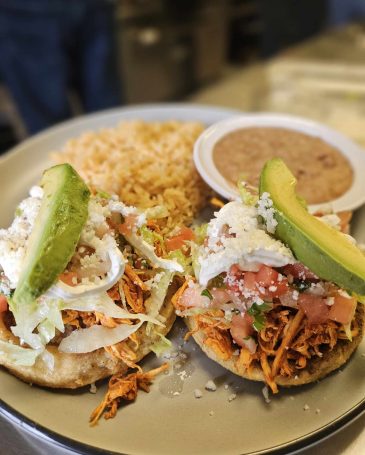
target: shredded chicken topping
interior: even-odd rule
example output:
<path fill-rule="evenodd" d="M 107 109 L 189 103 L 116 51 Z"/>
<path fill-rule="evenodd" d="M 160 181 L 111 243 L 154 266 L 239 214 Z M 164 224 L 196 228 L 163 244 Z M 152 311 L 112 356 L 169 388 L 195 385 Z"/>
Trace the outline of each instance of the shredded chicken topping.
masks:
<path fill-rule="evenodd" d="M 104 418 L 109 419 L 115 417 L 119 406 L 123 400 L 129 401 L 133 401 L 136 399 L 139 388 L 149 393 L 149 387 L 154 378 L 159 374 L 168 368 L 168 364 L 166 363 L 146 373 L 140 371 L 128 374 L 129 375 L 115 375 L 110 378 L 107 392 L 103 400 L 97 408 L 92 413 L 90 417 L 90 425 L 92 426 L 96 425 L 98 421 L 104 413 Z"/>

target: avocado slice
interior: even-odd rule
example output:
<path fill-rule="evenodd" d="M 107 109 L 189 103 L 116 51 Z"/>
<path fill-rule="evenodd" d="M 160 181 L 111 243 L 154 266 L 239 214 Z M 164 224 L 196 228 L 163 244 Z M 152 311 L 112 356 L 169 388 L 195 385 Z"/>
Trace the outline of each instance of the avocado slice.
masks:
<path fill-rule="evenodd" d="M 28 241 L 28 245 L 19 281 L 12 300 L 17 305 L 29 304 L 48 290 L 56 280 L 60 273 L 64 271 L 74 252 L 88 215 L 88 203 L 90 195 L 90 191 L 84 182 L 74 169 L 68 164 L 61 164 L 50 168 L 44 172 L 41 182 L 44 192 L 39 213 Z"/>
<path fill-rule="evenodd" d="M 330 281 L 345 289 L 361 296 L 365 296 L 365 255 L 341 233 L 330 227 L 308 213 L 302 202 L 295 193 L 296 179 L 282 160 L 278 158 L 274 158 L 266 162 L 261 173 L 259 190 L 260 196 L 264 193 L 268 193 L 273 203 L 277 224 L 274 235 L 288 245 L 297 259 L 305 265 L 319 277 L 325 280 Z"/>

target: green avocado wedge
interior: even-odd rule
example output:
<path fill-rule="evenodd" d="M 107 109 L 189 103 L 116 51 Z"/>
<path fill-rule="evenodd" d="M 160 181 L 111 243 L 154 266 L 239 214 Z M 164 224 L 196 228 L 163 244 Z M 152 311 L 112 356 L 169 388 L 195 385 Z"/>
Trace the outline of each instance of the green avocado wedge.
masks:
<path fill-rule="evenodd" d="M 84 182 L 72 167 L 68 164 L 61 164 L 50 168 L 44 172 L 40 185 L 44 192 L 39 213 L 29 238 L 25 257 L 18 284 L 12 300 L 15 305 L 25 305 L 30 303 L 48 290 L 56 280 L 60 273 L 64 271 L 74 252 L 88 215 L 88 203 L 90 195 L 90 191 Z"/>
<path fill-rule="evenodd" d="M 275 212 L 275 217 L 277 224 L 274 235 L 290 247 L 296 258 L 322 279 L 333 282 L 351 293 L 355 293 L 360 296 L 365 296 L 365 255 L 343 234 L 330 227 L 310 214 L 302 204 L 295 192 L 296 180 L 284 162 L 278 158 L 274 158 L 266 162 L 261 174 L 259 190 L 260 196 L 267 192 L 272 201 Z"/>

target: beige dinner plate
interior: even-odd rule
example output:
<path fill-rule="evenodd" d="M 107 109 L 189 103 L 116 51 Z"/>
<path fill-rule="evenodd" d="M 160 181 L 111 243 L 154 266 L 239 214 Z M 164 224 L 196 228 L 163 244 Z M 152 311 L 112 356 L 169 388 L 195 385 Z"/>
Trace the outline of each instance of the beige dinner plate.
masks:
<path fill-rule="evenodd" d="M 36 436 L 46 438 L 82 453 L 167 454 L 235 454 L 284 453 L 316 442 L 346 424 L 365 410 L 365 345 L 364 341 L 347 366 L 316 384 L 283 390 L 266 403 L 262 393 L 263 384 L 244 380 L 228 372 L 205 356 L 191 339 L 185 344 L 182 338 L 186 330 L 182 322 L 177 322 L 170 337 L 174 346 L 170 361 L 172 366 L 169 374 L 157 378 L 149 394 L 140 392 L 135 403 L 122 407 L 114 419 L 106 421 L 102 419 L 96 427 L 90 428 L 88 424 L 89 415 L 102 399 L 107 383 L 100 384 L 96 394 L 91 394 L 88 389 L 72 392 L 52 391 L 26 385 L 0 368 L 0 412 Z M 234 111 L 199 106 L 174 104 L 145 106 L 114 110 L 66 122 L 28 140 L 0 159 L 1 204 L 0 227 L 7 227 L 11 221 L 16 204 L 25 197 L 30 186 L 37 182 L 43 169 L 50 165 L 49 151 L 60 148 L 66 140 L 88 130 L 115 125 L 123 119 L 165 120 L 171 119 L 201 121 L 208 125 L 238 113 Z M 361 209 L 355 213 L 353 233 L 361 241 L 365 241 L 365 211 Z M 165 361 L 151 355 L 143 363 L 146 369 Z M 207 391 L 204 387 L 208 380 L 215 380 L 217 391 Z M 195 389 L 202 391 L 202 398 L 195 398 Z"/>

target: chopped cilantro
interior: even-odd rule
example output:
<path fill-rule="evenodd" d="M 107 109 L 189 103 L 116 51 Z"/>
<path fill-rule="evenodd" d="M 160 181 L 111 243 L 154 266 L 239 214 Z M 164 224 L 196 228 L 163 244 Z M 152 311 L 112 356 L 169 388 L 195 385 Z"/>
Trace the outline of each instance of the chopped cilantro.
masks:
<path fill-rule="evenodd" d="M 201 293 L 202 296 L 206 296 L 207 297 L 211 300 L 213 300 L 213 296 L 212 295 L 208 289 L 204 289 Z"/>
<path fill-rule="evenodd" d="M 294 279 L 293 284 L 294 287 L 300 292 L 302 292 L 311 287 L 311 283 L 307 281 L 305 281 L 298 279 Z"/>
<path fill-rule="evenodd" d="M 15 215 L 16 217 L 20 217 L 22 215 L 23 211 L 20 207 L 17 207 L 15 211 Z"/>
<path fill-rule="evenodd" d="M 264 312 L 270 309 L 270 305 L 269 305 L 265 303 L 261 304 L 253 303 L 252 305 L 247 311 L 248 314 L 253 317 L 254 321 L 253 321 L 252 325 L 257 332 L 258 330 L 258 332 L 263 329 L 265 325 L 266 319 Z"/>
<path fill-rule="evenodd" d="M 221 288 L 225 287 L 224 278 L 222 275 L 218 275 L 210 281 L 211 287 L 220 288 Z"/>

